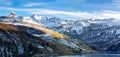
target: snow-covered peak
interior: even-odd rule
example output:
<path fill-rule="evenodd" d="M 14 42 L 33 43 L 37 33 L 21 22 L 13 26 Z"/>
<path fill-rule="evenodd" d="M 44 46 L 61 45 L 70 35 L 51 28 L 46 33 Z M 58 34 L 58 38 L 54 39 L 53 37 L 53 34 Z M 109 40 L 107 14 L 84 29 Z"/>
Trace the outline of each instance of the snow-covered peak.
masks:
<path fill-rule="evenodd" d="M 77 20 L 76 23 L 80 23 L 82 26 L 86 26 L 85 27 L 90 25 L 90 23 L 88 21 L 84 20 Z"/>
<path fill-rule="evenodd" d="M 38 24 L 39 24 L 37 20 L 28 16 L 24 16 L 17 18 L 18 20 L 31 23 Z"/>
<path fill-rule="evenodd" d="M 60 23 L 63 25 L 68 23 L 64 21 L 63 21 Z"/>
<path fill-rule="evenodd" d="M 35 14 L 32 16 L 31 17 L 37 20 L 39 20 L 43 19 L 43 16 L 39 16 Z"/>
<path fill-rule="evenodd" d="M 22 16 L 22 21 L 29 22 L 33 22 L 32 18 L 31 18 L 27 16 L 23 17 Z"/>

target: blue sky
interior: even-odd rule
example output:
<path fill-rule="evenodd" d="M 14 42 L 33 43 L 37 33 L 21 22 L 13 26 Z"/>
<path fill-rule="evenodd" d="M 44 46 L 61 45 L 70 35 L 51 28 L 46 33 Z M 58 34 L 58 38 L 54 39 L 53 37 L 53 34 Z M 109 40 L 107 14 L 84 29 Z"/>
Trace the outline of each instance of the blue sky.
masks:
<path fill-rule="evenodd" d="M 59 17 L 61 17 L 65 18 L 67 15 L 67 19 L 68 17 L 70 18 L 74 17 L 79 18 L 115 18 L 119 19 L 120 17 L 120 0 L 0 0 L 0 15 L 10 15 L 8 14 L 12 11 L 15 11 L 16 12 L 18 16 L 29 16 L 33 14 L 44 15 L 51 15 Z"/>

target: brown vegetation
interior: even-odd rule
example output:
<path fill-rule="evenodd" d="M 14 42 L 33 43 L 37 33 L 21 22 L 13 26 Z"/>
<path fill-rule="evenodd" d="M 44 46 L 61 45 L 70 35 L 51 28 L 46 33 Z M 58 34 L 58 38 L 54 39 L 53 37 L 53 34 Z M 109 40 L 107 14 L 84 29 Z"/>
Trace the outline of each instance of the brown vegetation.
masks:
<path fill-rule="evenodd" d="M 15 31 L 19 31 L 19 29 L 18 29 L 12 25 L 8 25 L 1 23 L 0 24 L 0 29 L 5 30 L 10 30 Z"/>

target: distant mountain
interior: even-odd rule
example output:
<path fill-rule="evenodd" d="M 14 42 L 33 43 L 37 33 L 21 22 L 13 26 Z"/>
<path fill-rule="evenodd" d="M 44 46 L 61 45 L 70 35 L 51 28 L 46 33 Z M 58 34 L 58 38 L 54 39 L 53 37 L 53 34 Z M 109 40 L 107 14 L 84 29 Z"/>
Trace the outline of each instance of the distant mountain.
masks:
<path fill-rule="evenodd" d="M 52 29 L 63 34 L 68 36 L 70 38 L 78 39 L 83 41 L 83 42 L 87 44 L 93 48 L 104 52 L 115 52 L 119 53 L 120 52 L 119 45 L 120 41 L 119 43 L 120 38 L 119 40 L 120 36 L 120 20 L 112 18 L 106 19 L 83 19 L 74 21 L 70 20 L 63 20 L 59 18 L 50 17 L 50 18 L 48 17 L 46 17 L 38 16 L 42 18 L 35 18 L 35 16 L 32 16 L 32 19 L 34 19 L 38 21 L 37 23 L 41 24 L 46 27 L 50 29 Z"/>
<path fill-rule="evenodd" d="M 87 44 L 91 47 L 98 50 L 105 52 L 109 52 L 114 53 L 112 52 L 119 53 L 120 53 L 120 49 L 119 45 L 120 41 L 119 43 L 120 37 L 120 30 L 119 32 L 120 28 L 120 20 L 111 18 L 109 19 L 93 19 L 95 20 L 91 19 L 85 20 L 69 21 L 71 22 L 63 20 L 64 21 L 67 23 L 65 28 L 63 27 L 62 26 L 62 25 L 56 27 L 52 27 L 54 28 L 48 26 L 48 28 L 52 29 L 66 35 L 70 38 L 78 39 L 83 41 L 83 42 Z M 57 24 L 59 21 L 56 23 Z"/>
<path fill-rule="evenodd" d="M 60 55 L 75 54 L 79 53 L 77 54 L 84 53 L 96 53 L 98 52 L 92 49 L 82 42 L 82 41 L 71 38 L 68 38 L 70 37 L 66 35 L 58 32 L 51 29 L 50 28 L 58 27 L 60 26 L 52 25 L 53 23 L 56 24 L 56 23 L 54 23 L 55 20 L 58 21 L 61 19 L 58 20 L 55 18 L 42 17 L 42 20 L 41 18 L 37 20 L 35 16 L 27 17 L 17 17 L 15 18 L 7 16 L 0 16 L 0 40 L 1 38 L 0 43 L 1 41 L 0 46 L 0 57 L 31 57 L 36 54 L 53 54 Z M 66 19 L 64 22 L 57 23 L 57 24 L 61 26 L 61 25 L 65 24 Z M 48 26 L 44 24 L 48 24 L 50 26 Z M 48 28 L 46 28 L 47 26 Z M 51 27 L 52 26 L 54 27 Z"/>

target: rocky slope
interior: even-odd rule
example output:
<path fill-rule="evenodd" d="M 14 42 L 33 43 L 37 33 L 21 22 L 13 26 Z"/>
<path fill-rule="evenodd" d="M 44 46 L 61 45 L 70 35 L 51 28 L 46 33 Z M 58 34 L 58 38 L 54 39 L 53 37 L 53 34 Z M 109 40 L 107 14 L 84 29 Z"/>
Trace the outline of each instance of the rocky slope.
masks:
<path fill-rule="evenodd" d="M 53 54 L 62 55 L 69 54 L 86 53 L 95 53 L 97 52 L 86 45 L 87 44 L 81 43 L 83 42 L 78 40 L 72 39 L 71 39 L 67 36 L 65 35 L 50 29 L 44 27 L 43 25 L 31 22 L 26 22 L 22 20 L 19 19 L 19 20 L 15 18 L 5 16 L 1 16 L 0 19 L 1 23 L 0 24 L 0 57 L 30 57 L 36 54 Z"/>

